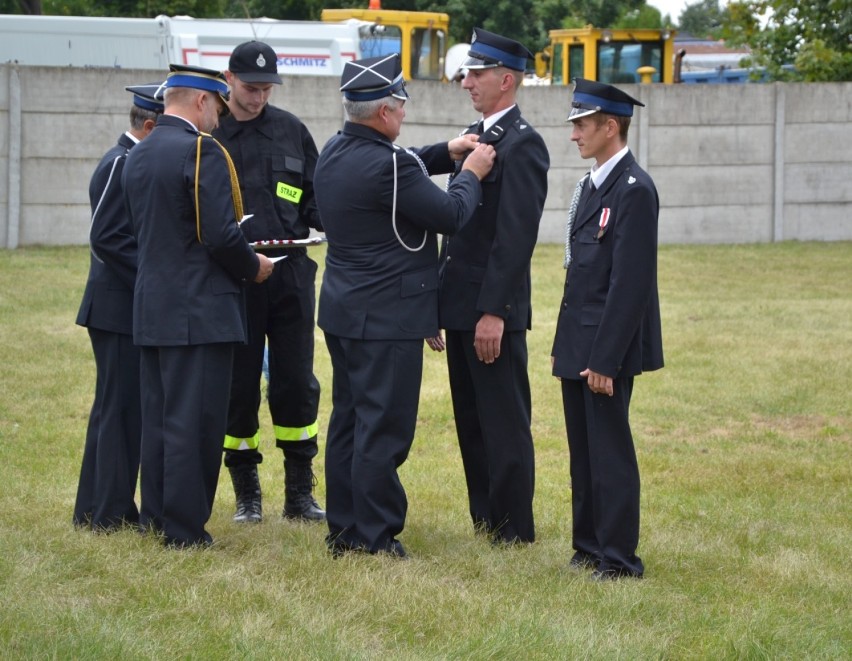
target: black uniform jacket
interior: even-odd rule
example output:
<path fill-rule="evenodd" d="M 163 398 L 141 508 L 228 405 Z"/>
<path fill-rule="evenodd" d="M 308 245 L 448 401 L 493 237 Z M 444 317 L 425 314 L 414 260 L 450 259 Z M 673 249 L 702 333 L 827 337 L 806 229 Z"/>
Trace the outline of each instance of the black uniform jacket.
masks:
<path fill-rule="evenodd" d="M 240 226 L 248 241 L 276 239 L 296 239 L 308 237 L 311 228 L 321 230 L 314 193 L 313 178 L 318 155 L 316 145 L 306 126 L 293 114 L 268 104 L 257 118 L 242 122 L 238 121 L 231 115 L 223 118 L 213 134 L 227 149 L 232 158 L 238 173 L 244 202 L 244 213 L 254 216 Z"/>
<path fill-rule="evenodd" d="M 434 184 L 414 155 L 395 145 L 377 131 L 359 124 L 347 122 L 342 131 L 330 139 L 321 152 L 316 171 L 315 184 L 321 219 L 329 241 L 318 312 L 318 325 L 326 332 L 345 338 L 397 340 L 420 339 L 438 335 L 437 299 L 438 278 L 436 233 L 455 233 L 470 218 L 480 198 L 480 183 L 473 173 L 465 171 L 457 175 L 446 193 Z M 448 173 L 454 168 L 445 142 L 416 150 L 429 174 Z M 392 218 L 394 196 L 396 200 L 396 237 Z"/>
<path fill-rule="evenodd" d="M 229 342 L 244 342 L 246 338 L 245 305 L 243 283 L 257 275 L 259 261 L 239 230 L 232 200 L 229 170 L 223 150 L 210 136 L 197 132 L 187 121 L 172 115 L 161 115 L 152 133 L 129 153 L 124 172 L 124 192 L 139 250 L 134 306 L 134 342 L 142 346 L 174 346 Z M 200 222 L 197 228 L 195 187 L 198 135 L 202 135 L 199 176 Z"/>
<path fill-rule="evenodd" d="M 128 335 L 132 335 L 132 319 L 133 295 L 137 264 L 137 249 L 130 222 L 126 212 L 121 186 L 121 177 L 127 154 L 136 143 L 126 134 L 122 134 L 115 145 L 101 159 L 90 180 L 89 191 L 92 213 L 90 232 L 90 245 L 91 253 L 89 274 L 76 323 L 86 327 Z"/>
<path fill-rule="evenodd" d="M 447 330 L 472 331 L 484 312 L 504 318 L 504 331 L 517 331 L 531 328 L 531 303 L 530 262 L 538 234 L 538 229 L 547 193 L 547 173 L 549 166 L 549 155 L 543 139 L 521 116 L 520 110 L 516 105 L 479 138 L 481 142 L 493 144 L 497 153 L 496 164 L 482 183 L 482 200 L 471 222 L 450 239 L 445 239 L 441 257 L 442 272 L 440 306 L 440 324 Z"/>
<path fill-rule="evenodd" d="M 567 275 L 552 353 L 555 359 L 553 374 L 561 378 L 580 379 L 579 373 L 587 368 L 610 377 L 626 377 L 661 368 L 663 364 L 661 325 L 656 271 L 659 199 L 653 182 L 628 151 L 602 184 L 578 209 L 571 237 L 572 262 Z"/>

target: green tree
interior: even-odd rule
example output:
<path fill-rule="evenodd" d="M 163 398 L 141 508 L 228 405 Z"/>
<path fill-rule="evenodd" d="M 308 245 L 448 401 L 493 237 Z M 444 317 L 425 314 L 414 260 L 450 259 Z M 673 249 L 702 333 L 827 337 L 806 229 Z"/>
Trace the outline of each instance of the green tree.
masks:
<path fill-rule="evenodd" d="M 679 16 L 678 29 L 683 33 L 687 33 L 695 37 L 718 39 L 721 33 L 726 12 L 720 8 L 719 0 L 700 0 L 687 5 Z"/>
<path fill-rule="evenodd" d="M 23 14 L 38 15 L 42 13 L 42 5 L 41 0 L 0 0 L 0 13 L 7 14 Z"/>
<path fill-rule="evenodd" d="M 616 20 L 611 27 L 617 28 L 663 28 L 663 22 L 661 13 L 657 8 L 646 4 L 643 4 L 634 8 L 625 10 Z"/>
<path fill-rule="evenodd" d="M 43 14 L 49 15 L 127 17 L 148 18 L 163 14 L 171 16 L 176 15 L 188 15 L 198 18 L 222 17 L 225 0 L 160 0 L 155 4 L 145 0 L 43 0 Z"/>
<path fill-rule="evenodd" d="M 752 64 L 765 67 L 770 78 L 778 80 L 827 81 L 851 81 L 852 76 L 852 7 L 849 0 L 743 0 L 729 5 L 729 13 L 723 28 L 723 36 L 733 44 L 750 46 L 753 54 Z M 755 17 L 766 17 L 762 25 Z"/>

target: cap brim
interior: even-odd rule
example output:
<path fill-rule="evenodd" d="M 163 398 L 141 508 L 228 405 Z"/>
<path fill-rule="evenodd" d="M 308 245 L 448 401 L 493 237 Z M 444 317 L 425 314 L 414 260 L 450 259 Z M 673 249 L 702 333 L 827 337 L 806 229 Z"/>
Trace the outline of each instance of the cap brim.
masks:
<path fill-rule="evenodd" d="M 239 73 L 231 72 L 241 81 L 247 83 L 263 83 L 282 84 L 282 80 L 279 74 L 275 73 Z"/>
<path fill-rule="evenodd" d="M 594 114 L 600 112 L 599 110 L 595 109 L 590 109 L 579 107 L 572 107 L 571 111 L 570 111 L 568 116 L 567 121 L 571 121 Z"/>
<path fill-rule="evenodd" d="M 501 65 L 497 63 L 485 60 L 486 59 L 470 56 L 458 67 L 461 69 L 479 69 L 496 68 Z"/>

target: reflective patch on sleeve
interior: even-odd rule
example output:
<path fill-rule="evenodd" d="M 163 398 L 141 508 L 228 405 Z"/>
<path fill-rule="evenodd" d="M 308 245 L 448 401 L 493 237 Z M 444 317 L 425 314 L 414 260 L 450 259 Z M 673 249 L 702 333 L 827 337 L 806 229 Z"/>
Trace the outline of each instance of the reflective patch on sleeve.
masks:
<path fill-rule="evenodd" d="M 298 204 L 301 198 L 303 191 L 302 189 L 280 182 L 277 183 L 276 193 L 278 197 L 283 198 L 295 204 Z"/>

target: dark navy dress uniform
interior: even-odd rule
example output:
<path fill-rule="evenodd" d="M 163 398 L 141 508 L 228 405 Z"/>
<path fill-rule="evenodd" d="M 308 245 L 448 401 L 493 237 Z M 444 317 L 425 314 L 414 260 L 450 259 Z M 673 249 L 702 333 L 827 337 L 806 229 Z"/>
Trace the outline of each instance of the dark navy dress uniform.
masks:
<path fill-rule="evenodd" d="M 268 257 L 284 256 L 266 281 L 248 286 L 248 345 L 236 347 L 226 443 L 226 466 L 242 462 L 259 463 L 258 443 L 260 388 L 265 343 L 268 336 L 270 363 L 268 401 L 278 447 L 309 462 L 317 453 L 317 415 L 321 387 L 313 371 L 317 265 L 303 247 L 263 251 Z M 240 122 L 230 116 L 223 119 L 214 135 L 229 150 L 239 176 L 245 214 L 254 214 L 240 226 L 249 242 L 275 239 L 302 239 L 308 237 L 311 228 L 321 230 L 313 186 L 313 175 L 318 155 L 317 148 L 306 126 L 292 113 L 267 105 L 256 119 Z M 242 448 L 249 452 L 230 452 Z"/>
<path fill-rule="evenodd" d="M 134 341 L 142 347 L 141 383 L 143 420 L 140 525 L 163 532 L 166 543 L 178 546 L 204 544 L 212 541 L 204 527 L 210 516 L 218 478 L 227 414 L 233 346 L 246 340 L 244 283 L 256 277 L 260 262 L 238 228 L 228 163 L 222 147 L 179 116 L 162 115 L 151 135 L 130 153 L 124 174 L 125 195 L 139 249 L 134 306 Z M 169 74 L 176 87 L 193 87 L 192 72 Z M 196 83 L 209 86 L 216 72 L 209 72 Z"/>
<path fill-rule="evenodd" d="M 135 285 L 137 249 L 130 222 L 125 211 L 121 183 L 121 176 L 127 155 L 137 142 L 132 136 L 125 133 L 100 161 L 90 181 L 89 194 L 93 214 L 90 232 L 90 269 L 76 324 L 88 328 L 97 370 L 95 397 L 90 414 L 74 512 L 74 522 L 78 525 L 90 525 L 96 529 L 107 529 L 139 520 L 135 494 L 138 474 L 141 430 L 139 378 L 139 351 L 132 341 L 133 290 Z"/>
<path fill-rule="evenodd" d="M 414 436 L 422 374 L 423 340 L 438 335 L 438 250 L 436 233 L 454 233 L 468 220 L 480 198 L 480 182 L 471 171 L 459 173 L 446 193 L 436 186 L 426 174 L 449 173 L 453 168 L 446 142 L 417 150 L 418 156 L 391 143 L 387 137 L 365 125 L 346 122 L 343 129 L 324 146 L 317 166 L 315 184 L 321 217 L 329 243 L 319 302 L 318 323 L 324 332 L 333 367 L 332 406 L 325 458 L 327 497 L 328 542 L 331 549 L 362 548 L 370 552 L 391 551 L 401 547 L 395 537 L 403 530 L 408 501 L 396 470 L 407 458 Z M 358 62 L 347 65 L 343 75 L 358 73 Z"/>
<path fill-rule="evenodd" d="M 531 296 L 530 265 L 547 192 L 548 151 L 541 137 L 522 115 L 519 107 L 513 106 L 480 136 L 480 141 L 494 145 L 497 155 L 495 166 L 482 182 L 483 198 L 471 222 L 455 235 L 444 239 L 441 255 L 440 324 L 446 331 L 448 369 L 457 431 L 468 491 L 470 513 L 475 526 L 490 533 L 495 541 L 532 542 L 535 538 L 533 507 L 534 481 L 534 451 L 531 430 L 531 398 L 527 368 L 528 361 L 526 331 L 531 329 Z M 528 54 L 523 45 L 477 28 L 469 59 L 463 66 L 482 68 L 495 65 L 494 59 L 499 56 L 503 65 L 523 70 Z M 504 327 L 499 356 L 491 365 L 478 360 L 474 347 L 475 328 L 484 312 L 503 318 Z"/>
<path fill-rule="evenodd" d="M 140 457 L 141 427 L 139 374 L 139 350 L 132 341 L 132 308 L 137 266 L 137 248 L 130 220 L 125 209 L 121 178 L 128 152 L 138 143 L 137 137 L 128 132 L 120 136 L 116 144 L 101 159 L 90 180 L 89 192 L 92 214 L 90 233 L 90 269 L 76 323 L 88 329 L 97 369 L 95 396 L 89 419 L 73 518 L 74 524 L 103 530 L 138 521 L 138 510 L 135 499 Z M 134 96 L 130 122 L 152 121 L 163 109 L 163 101 L 155 97 L 158 84 L 126 87 Z"/>
<path fill-rule="evenodd" d="M 656 270 L 659 199 L 653 181 L 628 150 L 593 193 L 587 179 L 570 234 L 571 263 L 568 269 L 552 352 L 554 361 L 553 372 L 561 381 L 569 449 L 572 488 L 573 546 L 579 558 L 588 559 L 603 577 L 642 576 L 645 566 L 636 554 L 639 537 L 639 507 L 640 489 L 638 465 L 629 422 L 629 407 L 635 375 L 664 367 Z M 613 378 L 613 396 L 592 392 L 580 374 L 586 368 Z M 611 94 L 597 88 L 603 84 L 594 83 L 595 94 Z M 578 81 L 578 91 L 586 89 L 585 82 Z M 607 109 L 606 98 L 596 100 Z"/>

